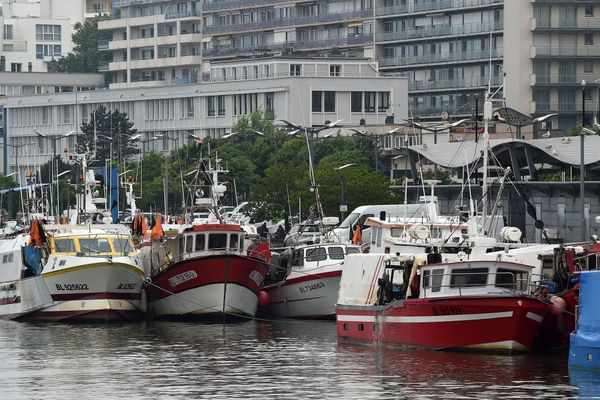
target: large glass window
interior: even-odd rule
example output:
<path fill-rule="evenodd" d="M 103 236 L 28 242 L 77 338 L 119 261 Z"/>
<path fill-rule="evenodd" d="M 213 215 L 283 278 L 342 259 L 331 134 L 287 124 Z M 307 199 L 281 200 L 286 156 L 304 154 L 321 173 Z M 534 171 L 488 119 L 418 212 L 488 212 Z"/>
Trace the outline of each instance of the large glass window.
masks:
<path fill-rule="evenodd" d="M 484 286 L 487 284 L 488 268 L 465 268 L 461 269 L 453 269 L 451 273 L 451 278 L 450 287 L 461 287 Z"/>
<path fill-rule="evenodd" d="M 208 244 L 208 249 L 214 249 L 212 250 L 219 249 L 225 249 L 227 246 L 227 234 L 223 233 L 214 233 L 209 235 Z"/>
<path fill-rule="evenodd" d="M 291 265 L 294 266 L 303 266 L 304 259 L 304 255 L 303 250 L 294 250 L 292 254 Z"/>
<path fill-rule="evenodd" d="M 375 112 L 376 102 L 376 92 L 365 92 L 364 97 L 365 95 L 364 103 L 365 101 L 365 112 Z"/>
<path fill-rule="evenodd" d="M 226 114 L 225 103 L 225 96 L 219 96 L 217 97 L 218 101 L 218 114 L 219 116 L 223 116 Z"/>
<path fill-rule="evenodd" d="M 351 112 L 362 112 L 362 107 L 363 93 L 361 92 L 351 92 Z"/>
<path fill-rule="evenodd" d="M 73 239 L 55 239 L 54 242 L 54 247 L 56 252 L 60 252 L 71 253 L 75 252 L 75 244 Z"/>
<path fill-rule="evenodd" d="M 110 253 L 111 250 L 108 239 L 102 238 L 90 238 L 88 239 L 79 239 L 80 248 L 82 253 L 87 254 Z"/>
<path fill-rule="evenodd" d="M 128 254 L 132 249 L 131 245 L 129 240 L 125 238 L 117 238 L 113 239 L 113 245 L 115 252 L 126 254 Z"/>
<path fill-rule="evenodd" d="M 193 246 L 193 237 L 194 236 L 189 235 L 185 236 L 185 252 L 188 253 L 192 252 Z"/>
<path fill-rule="evenodd" d="M 214 96 L 210 96 L 208 97 L 207 98 L 207 112 L 208 116 L 215 116 L 215 98 Z"/>
<path fill-rule="evenodd" d="M 195 250 L 198 251 L 203 251 L 205 248 L 205 235 L 203 234 L 198 234 L 196 235 Z"/>
<path fill-rule="evenodd" d="M 230 237 L 229 244 L 229 248 L 232 249 L 237 249 L 238 247 L 239 235 L 237 234 L 231 234 Z"/>
<path fill-rule="evenodd" d="M 330 259 L 337 260 L 343 260 L 345 256 L 343 247 L 329 247 L 329 255 Z"/>
<path fill-rule="evenodd" d="M 307 262 L 311 262 L 322 261 L 327 259 L 327 256 L 325 248 L 321 247 L 316 248 L 306 249 L 306 260 Z"/>
<path fill-rule="evenodd" d="M 312 94 L 312 112 L 322 112 L 322 91 L 313 91 Z"/>
<path fill-rule="evenodd" d="M 388 92 L 379 92 L 378 107 L 379 112 L 386 112 L 390 106 L 390 93 Z"/>
<path fill-rule="evenodd" d="M 48 25 L 36 24 L 36 41 L 61 41 L 61 25 Z"/>
<path fill-rule="evenodd" d="M 527 278 L 528 274 L 524 271 L 506 269 L 498 268 L 495 279 L 495 286 L 511 290 L 526 290 L 528 283 Z"/>
<path fill-rule="evenodd" d="M 324 111 L 327 112 L 335 112 L 336 110 L 336 92 L 332 91 L 325 91 L 324 94 Z"/>
<path fill-rule="evenodd" d="M 439 292 L 441 289 L 441 287 L 443 276 L 444 269 L 437 269 L 433 270 L 427 270 L 423 272 L 423 288 L 430 288 L 432 292 Z"/>

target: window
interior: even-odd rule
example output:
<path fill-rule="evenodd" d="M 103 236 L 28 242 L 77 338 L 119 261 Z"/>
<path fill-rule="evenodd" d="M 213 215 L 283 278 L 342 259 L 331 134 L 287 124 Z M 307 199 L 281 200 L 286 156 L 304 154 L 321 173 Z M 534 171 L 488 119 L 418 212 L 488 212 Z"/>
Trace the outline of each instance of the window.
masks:
<path fill-rule="evenodd" d="M 585 45 L 592 45 L 594 44 L 593 35 L 592 33 L 586 33 L 584 37 L 584 41 Z"/>
<path fill-rule="evenodd" d="M 290 76 L 301 76 L 301 65 L 299 64 L 290 64 Z"/>
<path fill-rule="evenodd" d="M 64 106 L 62 106 L 63 124 L 64 122 L 66 124 L 71 122 L 71 111 L 70 106 L 66 105 Z"/>
<path fill-rule="evenodd" d="M 585 17 L 593 17 L 594 15 L 594 11 L 593 13 L 594 6 L 592 5 L 586 5 L 585 8 Z"/>
<path fill-rule="evenodd" d="M 389 103 L 390 97 L 390 93 L 388 92 L 379 92 L 378 95 L 379 96 L 378 101 L 378 108 L 379 112 L 386 112 L 390 106 L 390 101 Z"/>
<path fill-rule="evenodd" d="M 217 97 L 218 103 L 218 115 L 220 116 L 224 116 L 226 112 L 225 107 L 225 96 L 222 95 Z"/>
<path fill-rule="evenodd" d="M 330 76 L 341 76 L 341 65 L 330 65 Z"/>
<path fill-rule="evenodd" d="M 74 240 L 72 239 L 56 239 L 55 238 L 54 243 L 55 252 L 74 253 L 75 251 L 75 247 Z"/>
<path fill-rule="evenodd" d="M 100 238 L 95 238 L 91 239 L 79 239 L 80 249 L 85 254 L 110 253 L 111 251 L 108 239 Z"/>
<path fill-rule="evenodd" d="M 229 244 L 229 248 L 232 249 L 237 249 L 238 247 L 239 235 L 237 234 L 231 234 L 230 237 Z"/>
<path fill-rule="evenodd" d="M 335 112 L 336 110 L 336 92 L 332 91 L 325 91 L 324 94 L 324 111 L 327 112 Z"/>
<path fill-rule="evenodd" d="M 450 287 L 464 287 L 481 286 L 485 286 L 487 283 L 488 268 L 468 268 L 466 269 L 453 269 L 451 273 L 451 278 Z"/>
<path fill-rule="evenodd" d="M 358 323 L 358 331 L 364 331 L 364 324 L 360 323 L 359 325 Z"/>
<path fill-rule="evenodd" d="M 303 266 L 304 258 L 303 250 L 294 250 L 292 254 L 291 263 L 292 266 Z"/>
<path fill-rule="evenodd" d="M 114 240 L 113 238 L 113 243 L 114 251 L 118 253 L 127 254 L 132 250 L 131 245 L 129 240 L 125 238 L 115 238 Z"/>
<path fill-rule="evenodd" d="M 182 99 L 182 107 L 183 105 L 182 116 L 185 118 L 189 118 L 194 117 L 195 112 L 194 107 L 194 98 L 190 97 L 188 98 Z"/>
<path fill-rule="evenodd" d="M 423 273 L 423 288 L 430 288 L 432 292 L 438 292 L 441 290 L 441 286 L 443 275 L 443 269 L 436 269 L 434 270 L 425 270 Z"/>
<path fill-rule="evenodd" d="M 322 112 L 322 91 L 313 91 L 312 94 L 312 112 Z"/>
<path fill-rule="evenodd" d="M 196 235 L 195 250 L 198 251 L 203 251 L 205 248 L 205 235 L 203 234 L 198 234 Z"/>
<path fill-rule="evenodd" d="M 11 72 L 21 72 L 22 68 L 22 64 L 20 63 L 11 63 Z"/>
<path fill-rule="evenodd" d="M 325 248 L 321 247 L 317 247 L 319 248 L 310 248 L 306 250 L 306 261 L 309 262 L 313 262 L 322 261 L 327 259 L 327 256 Z"/>
<path fill-rule="evenodd" d="M 360 253 L 360 249 L 356 247 L 347 247 L 347 249 L 346 250 L 348 255 L 351 254 L 356 254 Z"/>
<path fill-rule="evenodd" d="M 351 112 L 356 112 L 360 113 L 362 112 L 363 94 L 362 92 L 351 92 Z"/>
<path fill-rule="evenodd" d="M 185 236 L 185 252 L 187 253 L 191 253 L 193 248 L 193 236 L 189 235 L 187 236 Z"/>
<path fill-rule="evenodd" d="M 13 40 L 13 26 L 11 25 L 4 25 L 4 39 L 7 40 Z"/>
<path fill-rule="evenodd" d="M 208 249 L 212 249 L 214 250 L 221 249 L 221 250 L 226 248 L 227 246 L 227 234 L 223 233 L 214 233 L 209 235 L 208 242 Z"/>
<path fill-rule="evenodd" d="M 36 24 L 36 41 L 61 41 L 61 25 L 46 25 Z"/>
<path fill-rule="evenodd" d="M 333 260 L 343 260 L 345 256 L 343 247 L 329 247 L 329 258 Z"/>
<path fill-rule="evenodd" d="M 376 92 L 366 92 L 364 93 L 365 99 L 364 98 L 365 107 L 365 112 L 375 112 L 376 96 Z"/>
<path fill-rule="evenodd" d="M 526 290 L 528 285 L 527 278 L 527 273 L 523 271 L 519 271 L 499 268 L 497 271 L 495 281 L 495 286 L 511 290 Z"/>
<path fill-rule="evenodd" d="M 208 97 L 207 98 L 207 112 L 208 116 L 215 116 L 215 98 L 214 96 L 210 96 Z"/>

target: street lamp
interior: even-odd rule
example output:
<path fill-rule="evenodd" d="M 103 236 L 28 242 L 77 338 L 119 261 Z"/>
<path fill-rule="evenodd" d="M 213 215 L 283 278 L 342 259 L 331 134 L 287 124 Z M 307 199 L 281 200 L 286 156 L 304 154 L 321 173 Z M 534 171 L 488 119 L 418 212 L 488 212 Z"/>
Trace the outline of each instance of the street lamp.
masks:
<path fill-rule="evenodd" d="M 446 130 L 456 127 L 460 125 L 465 122 L 470 120 L 470 118 L 466 118 L 451 123 L 434 125 L 435 126 L 427 126 L 423 125 L 418 122 L 411 120 L 403 119 L 413 127 L 419 128 L 420 130 L 424 130 L 430 132 L 434 134 L 434 144 L 437 144 L 437 133 Z M 422 138 L 421 141 L 422 143 Z"/>
<path fill-rule="evenodd" d="M 581 219 L 582 241 L 586 241 L 587 237 L 585 215 L 585 202 L 584 198 L 585 190 L 585 165 L 584 160 L 585 138 L 585 95 L 586 81 L 582 79 L 581 83 L 582 91 L 582 128 L 580 136 L 580 179 L 581 215 Z"/>
<path fill-rule="evenodd" d="M 349 163 L 336 168 L 334 168 L 337 172 L 340 181 L 341 197 L 339 210 L 340 208 L 340 221 L 343 221 L 345 218 L 345 214 L 347 211 L 347 202 L 344 197 L 344 192 L 345 176 L 341 174 L 340 173 L 339 171 L 352 166 L 354 166 L 357 164 Z"/>

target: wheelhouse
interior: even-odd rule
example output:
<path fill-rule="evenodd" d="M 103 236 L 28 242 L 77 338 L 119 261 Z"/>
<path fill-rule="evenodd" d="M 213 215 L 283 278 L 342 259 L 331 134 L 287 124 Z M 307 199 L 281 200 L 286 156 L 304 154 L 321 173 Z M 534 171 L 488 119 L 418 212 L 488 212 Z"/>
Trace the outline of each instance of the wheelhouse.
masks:
<path fill-rule="evenodd" d="M 197 225 L 183 233 L 183 248 L 186 255 L 202 253 L 236 253 L 240 254 L 244 252 L 244 233 L 239 225 L 221 224 L 206 224 L 202 225 Z"/>
<path fill-rule="evenodd" d="M 57 255 L 80 256 L 94 257 L 95 256 L 126 256 L 135 251 L 130 236 L 126 235 L 112 234 L 91 234 L 85 235 L 79 234 L 77 235 L 56 235 L 49 238 L 51 254 Z"/>
<path fill-rule="evenodd" d="M 342 263 L 347 255 L 361 252 L 359 246 L 339 244 L 322 244 L 320 245 L 313 245 L 296 248 L 292 251 L 291 258 L 291 265 L 293 269 L 309 269 Z"/>

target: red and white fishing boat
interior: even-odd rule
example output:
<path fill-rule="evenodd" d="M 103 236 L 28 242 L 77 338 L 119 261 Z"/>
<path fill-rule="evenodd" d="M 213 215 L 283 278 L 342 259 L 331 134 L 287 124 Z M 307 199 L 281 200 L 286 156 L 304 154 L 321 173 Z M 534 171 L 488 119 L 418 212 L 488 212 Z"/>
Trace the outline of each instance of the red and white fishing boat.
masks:
<path fill-rule="evenodd" d="M 402 256 L 380 255 L 374 264 L 371 256 L 353 255 L 346 260 L 341 282 L 340 295 L 336 308 L 337 332 L 339 337 L 402 345 L 421 346 L 437 349 L 454 349 L 458 348 L 489 351 L 526 351 L 532 348 L 551 305 L 545 298 L 535 296 L 530 282 L 532 266 L 513 262 L 460 260 L 442 263 L 439 255 L 431 254 L 427 257 L 418 255 Z"/>
<path fill-rule="evenodd" d="M 252 317 L 256 314 L 261 287 L 268 270 L 268 243 L 264 253 L 248 252 L 245 247 L 244 239 L 245 233 L 239 224 L 204 224 L 191 226 L 175 238 L 169 238 L 160 246 L 151 246 L 154 252 L 148 259 L 155 263 L 151 267 L 152 285 L 147 288 L 148 312 L 155 317 L 228 315 L 248 316 Z"/>
<path fill-rule="evenodd" d="M 283 280 L 264 287 L 265 291 L 269 294 L 269 304 L 266 311 L 270 316 L 289 318 L 333 318 L 335 314 L 335 306 L 338 296 L 340 280 L 342 273 L 343 262 L 347 254 L 360 253 L 360 246 L 335 243 L 324 243 L 299 246 L 282 254 L 280 261 L 280 271 L 288 273 Z"/>
<path fill-rule="evenodd" d="M 249 243 L 246 233 L 238 223 L 195 223 L 191 225 L 181 225 L 177 234 L 165 236 L 161 242 L 155 241 L 142 249 L 146 271 L 152 279 L 152 284 L 147 288 L 148 312 L 155 317 L 206 316 L 215 315 L 252 317 L 256 315 L 262 285 L 267 273 L 271 257 L 268 242 Z M 210 159 L 207 166 L 202 160 L 198 166 L 194 184 L 189 185 L 194 198 L 193 209 L 211 209 L 218 216 L 217 210 L 219 198 L 225 191 L 225 186 L 218 184 L 218 174 L 229 172 L 220 167 L 217 160 L 213 167 Z"/>

